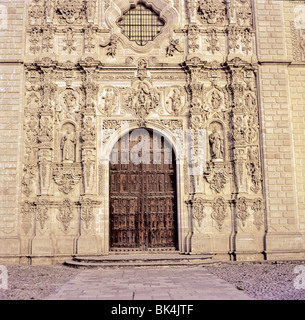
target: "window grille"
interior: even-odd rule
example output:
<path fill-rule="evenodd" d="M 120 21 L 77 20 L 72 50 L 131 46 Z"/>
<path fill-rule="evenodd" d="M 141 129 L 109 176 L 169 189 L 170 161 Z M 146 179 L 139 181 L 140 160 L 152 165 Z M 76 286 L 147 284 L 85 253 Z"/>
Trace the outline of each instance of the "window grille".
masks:
<path fill-rule="evenodd" d="M 131 41 L 135 41 L 138 45 L 142 46 L 146 45 L 149 41 L 153 41 L 160 32 L 165 23 L 159 16 L 158 14 L 151 9 L 147 7 L 144 4 L 140 3 L 133 8 L 132 8 L 123 15 L 118 22 L 118 26 L 122 29 L 122 33 L 128 37 Z"/>

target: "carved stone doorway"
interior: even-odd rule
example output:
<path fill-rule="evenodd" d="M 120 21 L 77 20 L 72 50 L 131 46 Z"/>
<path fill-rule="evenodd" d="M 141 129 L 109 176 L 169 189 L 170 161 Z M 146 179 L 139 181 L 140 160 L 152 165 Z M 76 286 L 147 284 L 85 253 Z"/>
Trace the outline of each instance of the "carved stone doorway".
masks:
<path fill-rule="evenodd" d="M 143 129 L 136 129 L 123 136 L 113 148 L 110 159 L 110 250 L 120 249 L 137 250 L 155 250 L 159 248 L 163 250 L 174 250 L 177 246 L 176 181 L 176 164 L 174 152 L 169 142 L 157 133 Z"/>

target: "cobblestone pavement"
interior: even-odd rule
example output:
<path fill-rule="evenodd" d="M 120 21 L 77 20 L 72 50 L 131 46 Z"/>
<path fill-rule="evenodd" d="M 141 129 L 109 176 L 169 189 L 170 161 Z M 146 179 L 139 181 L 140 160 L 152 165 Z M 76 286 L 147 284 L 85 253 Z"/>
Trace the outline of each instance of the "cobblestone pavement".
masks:
<path fill-rule="evenodd" d="M 231 299 L 231 292 L 236 297 L 241 293 L 243 297 L 261 300 L 305 300 L 305 289 L 296 289 L 294 284 L 297 277 L 302 277 L 303 273 L 295 273 L 295 267 L 301 264 L 305 267 L 304 262 L 268 263 L 258 264 L 237 262 L 202 268 L 150 269 L 124 269 L 107 270 L 99 269 L 87 270 L 70 268 L 62 265 L 50 266 L 8 266 L 8 290 L 0 290 L 0 300 L 63 299 L 65 294 L 67 299 L 80 298 L 87 299 L 96 297 L 94 290 L 102 293 L 100 299 L 140 299 L 174 299 L 178 300 L 197 299 L 214 299 L 220 292 L 224 298 Z M 76 287 L 81 283 L 84 287 Z M 76 288 L 75 292 L 69 289 Z M 188 292 L 188 297 L 183 293 Z"/>
<path fill-rule="evenodd" d="M 237 289 L 231 284 L 210 273 L 202 267 L 200 268 L 186 268 L 122 269 L 113 270 L 105 269 L 84 270 L 73 279 L 60 288 L 57 292 L 46 299 L 53 300 L 120 300 L 247 300 L 251 299 L 248 295 Z"/>

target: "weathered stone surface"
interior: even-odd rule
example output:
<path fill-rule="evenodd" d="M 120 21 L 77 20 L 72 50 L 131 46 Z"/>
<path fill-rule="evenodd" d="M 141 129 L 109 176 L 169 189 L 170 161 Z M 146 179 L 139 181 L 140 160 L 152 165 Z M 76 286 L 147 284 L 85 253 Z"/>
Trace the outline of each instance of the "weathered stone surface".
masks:
<path fill-rule="evenodd" d="M 183 253 L 213 253 L 224 259 L 302 258 L 305 252 L 304 243 L 305 214 L 304 97 L 305 28 L 300 19 L 305 11 L 304 4 L 288 2 L 233 0 L 228 2 L 204 0 L 196 1 L 146 1 L 138 5 L 160 23 L 152 38 L 134 40 L 119 20 L 130 6 L 129 1 L 68 1 L 31 0 L 27 1 L 1 1 L 0 8 L 0 91 L 0 257 L 25 258 L 45 257 L 45 261 L 62 260 L 67 256 L 81 254 L 108 254 L 112 227 L 109 217 L 114 209 L 110 205 L 109 192 L 112 187 L 109 162 L 111 152 L 117 141 L 129 131 L 143 127 L 161 133 L 174 148 L 176 159 L 176 200 L 175 211 L 177 243 L 176 249 Z M 169 184 L 159 181 L 159 192 Z M 153 178 L 146 176 L 147 181 L 153 185 Z M 154 210 L 147 206 L 143 211 Z"/>

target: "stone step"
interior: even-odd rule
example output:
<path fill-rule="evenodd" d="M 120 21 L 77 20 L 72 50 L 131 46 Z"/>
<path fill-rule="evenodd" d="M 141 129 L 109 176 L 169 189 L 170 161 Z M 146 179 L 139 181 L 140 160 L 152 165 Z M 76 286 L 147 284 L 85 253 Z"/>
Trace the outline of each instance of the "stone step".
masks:
<path fill-rule="evenodd" d="M 94 256 L 76 256 L 72 259 L 75 261 L 83 262 L 98 263 L 102 262 L 104 263 L 117 261 L 115 262 L 136 262 L 145 261 L 147 262 L 152 261 L 156 262 L 157 261 L 190 261 L 190 260 L 194 261 L 198 261 L 210 259 L 213 257 L 210 255 L 186 255 L 174 254 L 176 255 L 170 254 L 152 254 L 154 255 L 146 254 L 131 254 L 127 255 L 116 255 Z"/>
<path fill-rule="evenodd" d="M 219 263 L 219 260 L 213 260 L 211 255 L 201 255 L 159 254 L 148 255 L 142 254 L 116 255 L 94 256 L 75 256 L 72 260 L 64 262 L 67 265 L 73 267 L 87 267 L 92 268 L 96 267 L 103 268 L 110 268 L 137 267 L 146 267 L 187 266 L 194 266 L 209 265 Z"/>
<path fill-rule="evenodd" d="M 117 262 L 113 263 L 109 262 L 105 263 L 99 262 L 101 263 L 93 263 L 83 262 L 71 260 L 65 262 L 65 265 L 76 268 L 106 268 L 104 269 L 112 268 L 110 269 L 117 268 L 143 268 L 166 267 L 190 267 L 207 266 L 216 265 L 220 263 L 220 261 L 211 259 L 212 260 L 198 261 L 173 261 L 171 262 L 167 261 L 159 262 L 161 261 L 152 262 L 154 261 L 132 262 Z"/>

